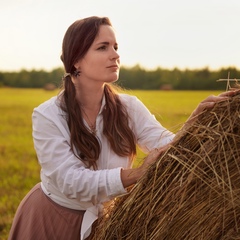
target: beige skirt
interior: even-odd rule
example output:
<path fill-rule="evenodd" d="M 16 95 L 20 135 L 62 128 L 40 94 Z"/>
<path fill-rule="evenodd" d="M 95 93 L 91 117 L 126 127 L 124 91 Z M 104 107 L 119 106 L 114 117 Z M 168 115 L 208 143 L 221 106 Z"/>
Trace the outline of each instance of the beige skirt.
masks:
<path fill-rule="evenodd" d="M 85 211 L 74 210 L 63 207 L 53 202 L 50 198 L 45 195 L 41 188 L 40 183 L 38 183 L 25 197 L 20 204 L 15 215 L 9 235 L 8 240 L 80 240 L 80 235 L 81 225 L 83 217 Z"/>

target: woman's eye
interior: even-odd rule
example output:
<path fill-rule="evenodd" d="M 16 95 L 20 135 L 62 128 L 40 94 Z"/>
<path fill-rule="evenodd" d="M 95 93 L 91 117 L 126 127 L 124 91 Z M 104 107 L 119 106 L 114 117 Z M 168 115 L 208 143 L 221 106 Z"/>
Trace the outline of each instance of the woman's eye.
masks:
<path fill-rule="evenodd" d="M 106 48 L 106 46 L 102 46 L 97 49 L 99 50 L 105 50 Z"/>

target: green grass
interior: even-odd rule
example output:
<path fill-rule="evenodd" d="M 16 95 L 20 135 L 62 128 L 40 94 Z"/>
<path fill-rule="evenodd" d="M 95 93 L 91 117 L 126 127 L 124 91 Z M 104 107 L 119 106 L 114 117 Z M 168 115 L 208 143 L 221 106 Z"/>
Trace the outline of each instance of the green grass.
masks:
<path fill-rule="evenodd" d="M 11 223 L 18 205 L 27 192 L 39 181 L 39 166 L 37 162 L 36 155 L 33 147 L 32 136 L 31 115 L 34 108 L 44 101 L 57 94 L 58 91 L 50 92 L 39 89 L 10 89 L 0 88 L 0 240 L 8 239 L 7 238 Z M 137 96 L 149 109 L 163 125 L 175 132 L 178 130 L 199 102 L 211 94 L 217 94 L 220 92 L 215 92 L 199 91 L 195 92 L 189 91 L 127 91 L 127 93 Z M 137 160 L 142 159 L 143 155 L 140 151 Z"/>
<path fill-rule="evenodd" d="M 43 90 L 21 89 L 0 89 L 0 168 L 0 239 L 7 239 L 8 234 L 12 219 L 17 207 L 21 200 L 33 185 L 39 181 L 39 167 L 37 163 L 36 155 L 33 147 L 32 136 L 31 116 L 33 109 L 43 101 L 49 98 L 57 92 L 47 92 Z"/>

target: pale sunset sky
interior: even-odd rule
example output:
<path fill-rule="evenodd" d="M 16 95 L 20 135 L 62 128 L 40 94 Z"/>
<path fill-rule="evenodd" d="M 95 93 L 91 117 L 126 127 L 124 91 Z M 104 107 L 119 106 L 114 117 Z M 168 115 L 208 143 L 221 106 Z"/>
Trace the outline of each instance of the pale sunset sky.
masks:
<path fill-rule="evenodd" d="M 41 69 L 50 70 L 57 67 L 63 67 L 60 59 L 62 39 L 69 25 L 78 19 L 94 15 L 99 16 L 109 16 L 116 31 L 122 66 L 133 66 L 139 63 L 143 68 L 153 69 L 157 67 L 168 68 L 192 69 L 208 67 L 214 69 L 231 66 L 240 68 L 240 0 L 234 0 L 161 0 L 6 0 L 0 0 L 0 71 L 11 71 Z"/>

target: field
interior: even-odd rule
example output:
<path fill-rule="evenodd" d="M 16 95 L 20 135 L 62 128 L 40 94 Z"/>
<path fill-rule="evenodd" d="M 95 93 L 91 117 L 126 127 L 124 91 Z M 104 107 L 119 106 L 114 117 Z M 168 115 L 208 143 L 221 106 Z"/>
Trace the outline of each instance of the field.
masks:
<path fill-rule="evenodd" d="M 7 239 L 12 220 L 18 205 L 27 192 L 39 181 L 39 167 L 33 146 L 32 139 L 31 116 L 33 108 L 37 106 L 42 102 L 57 94 L 57 91 L 46 91 L 39 89 L 11 89 L 0 88 L 0 240 Z M 190 91 L 127 91 L 127 93 L 137 96 L 149 109 L 163 125 L 174 132 L 178 130 L 198 103 L 209 95 L 213 94 L 216 95 L 220 92 L 196 91 L 198 92 Z M 136 162 L 141 160 L 144 155 L 140 151 Z"/>

